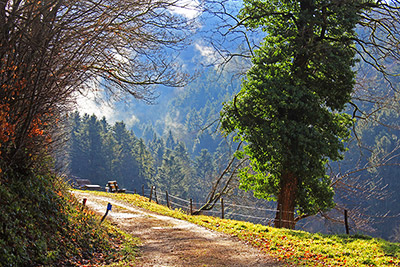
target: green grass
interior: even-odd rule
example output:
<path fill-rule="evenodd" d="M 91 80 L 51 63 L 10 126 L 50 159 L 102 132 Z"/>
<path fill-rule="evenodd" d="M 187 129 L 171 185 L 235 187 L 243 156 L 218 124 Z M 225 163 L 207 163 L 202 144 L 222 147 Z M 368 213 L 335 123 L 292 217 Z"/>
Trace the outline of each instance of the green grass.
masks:
<path fill-rule="evenodd" d="M 96 192 L 96 194 L 126 201 L 136 206 L 161 214 L 188 221 L 208 228 L 217 231 L 223 232 L 249 242 L 251 244 L 289 264 L 297 264 L 301 266 L 400 266 L 400 244 L 386 241 L 382 239 L 374 238 L 362 235 L 332 235 L 314 234 L 302 231 L 279 229 L 251 223 L 200 215 L 198 216 L 191 216 L 180 210 L 171 210 L 164 206 L 148 202 L 147 198 L 138 195 L 122 194 L 113 194 L 101 192 Z"/>
<path fill-rule="evenodd" d="M 61 198 L 64 198 L 64 207 L 68 207 L 68 210 L 64 209 L 64 213 L 67 214 L 69 222 L 62 227 L 65 232 L 61 240 L 62 245 L 56 248 L 63 248 L 67 250 L 65 254 L 69 255 L 68 259 L 57 263 L 57 264 L 72 266 L 92 266 L 96 265 L 109 266 L 134 266 L 135 258 L 137 254 L 137 248 L 140 241 L 106 221 L 100 224 L 101 216 L 96 215 L 94 212 L 87 209 L 82 209 L 82 205 L 68 192 L 65 191 L 59 194 Z"/>

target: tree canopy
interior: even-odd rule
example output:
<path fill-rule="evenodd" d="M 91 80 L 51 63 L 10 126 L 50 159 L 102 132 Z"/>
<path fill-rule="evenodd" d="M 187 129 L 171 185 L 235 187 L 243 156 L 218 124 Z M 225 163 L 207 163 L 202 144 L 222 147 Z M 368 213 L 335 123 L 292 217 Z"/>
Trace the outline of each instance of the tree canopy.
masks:
<path fill-rule="evenodd" d="M 354 41 L 356 37 L 355 28 L 361 19 L 361 14 L 369 6 L 364 4 L 370 1 L 318 1 L 310 0 L 288 1 L 270 1 L 248 0 L 241 12 L 240 18 L 245 26 L 251 28 L 261 28 L 267 34 L 260 47 L 256 50 L 252 59 L 253 65 L 242 84 L 242 89 L 233 100 L 225 105 L 222 114 L 222 127 L 227 133 L 235 132 L 240 139 L 246 142 L 244 153 L 250 157 L 252 170 L 246 168 L 242 173 L 241 188 L 254 190 L 256 196 L 266 198 L 272 197 L 277 199 L 278 205 L 282 205 L 284 223 L 276 226 L 293 227 L 295 222 L 294 213 L 296 208 L 300 216 L 296 219 L 333 207 L 333 191 L 330 185 L 330 180 L 326 173 L 326 161 L 340 159 L 345 148 L 343 142 L 349 137 L 352 118 L 342 111 L 350 100 L 355 82 L 354 64 L 356 51 Z"/>
<path fill-rule="evenodd" d="M 75 96 L 87 90 L 97 90 L 102 87 L 108 89 L 111 94 L 125 92 L 139 99 L 152 100 L 151 85 L 160 84 L 171 86 L 178 86 L 184 84 L 186 78 L 173 63 L 173 57 L 167 58 L 165 52 L 184 46 L 191 25 L 187 18 L 172 11 L 180 6 L 175 0 L 138 1 L 82 1 L 40 0 L 36 1 L 0 1 L 0 83 L 2 87 L 0 94 L 0 122 L 3 130 L 1 134 L 2 148 L 2 157 L 10 162 L 21 162 L 25 154 L 39 155 L 43 143 L 48 143 L 56 122 L 69 106 Z"/>

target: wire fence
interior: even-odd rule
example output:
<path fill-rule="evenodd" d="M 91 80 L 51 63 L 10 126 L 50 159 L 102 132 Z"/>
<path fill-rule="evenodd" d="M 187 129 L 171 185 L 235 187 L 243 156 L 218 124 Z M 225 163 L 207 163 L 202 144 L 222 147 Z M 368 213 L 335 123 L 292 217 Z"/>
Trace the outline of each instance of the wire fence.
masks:
<path fill-rule="evenodd" d="M 126 193 L 136 194 L 140 194 L 145 197 L 149 198 L 149 200 L 168 207 L 171 209 L 178 209 L 190 214 L 197 212 L 196 214 L 200 214 L 210 216 L 236 220 L 247 221 L 254 223 L 265 225 L 271 225 L 277 220 L 280 226 L 284 222 L 289 223 L 293 223 L 293 221 L 284 220 L 282 215 L 285 213 L 294 213 L 290 211 L 283 211 L 278 209 L 257 207 L 238 204 L 231 202 L 224 202 L 223 199 L 211 204 L 212 209 L 206 210 L 199 210 L 204 206 L 211 203 L 195 202 L 191 199 L 185 199 L 181 197 L 169 194 L 168 191 L 162 191 L 154 186 L 145 189 L 143 185 L 140 192 L 135 190 L 133 191 L 126 191 Z"/>

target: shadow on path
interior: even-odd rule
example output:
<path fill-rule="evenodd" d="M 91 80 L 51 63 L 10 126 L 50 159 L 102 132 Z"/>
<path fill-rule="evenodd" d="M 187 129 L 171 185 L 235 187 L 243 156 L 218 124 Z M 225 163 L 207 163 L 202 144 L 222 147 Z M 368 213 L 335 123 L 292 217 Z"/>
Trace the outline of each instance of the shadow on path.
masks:
<path fill-rule="evenodd" d="M 104 214 L 108 201 L 114 206 L 107 219 L 117 224 L 120 228 L 134 236 L 140 238 L 142 244 L 140 248 L 141 254 L 138 259 L 137 266 L 174 266 L 178 267 L 197 266 L 241 266 L 245 267 L 278 266 L 283 266 L 276 259 L 242 242 L 237 239 L 224 234 L 212 231 L 200 226 L 181 220 L 153 213 L 120 201 L 109 198 L 92 195 L 89 193 L 73 192 L 78 199 L 87 198 L 87 206 L 100 214 Z"/>

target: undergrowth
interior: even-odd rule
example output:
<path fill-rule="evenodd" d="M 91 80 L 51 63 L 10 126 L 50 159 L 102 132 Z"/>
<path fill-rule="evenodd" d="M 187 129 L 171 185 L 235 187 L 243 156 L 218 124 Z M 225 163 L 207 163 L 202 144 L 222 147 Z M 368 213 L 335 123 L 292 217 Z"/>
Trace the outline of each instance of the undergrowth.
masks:
<path fill-rule="evenodd" d="M 279 229 L 251 223 L 201 215 L 197 216 L 191 216 L 178 209 L 172 210 L 167 207 L 148 202 L 147 198 L 138 195 L 122 194 L 112 194 L 100 192 L 96 192 L 96 194 L 112 197 L 128 202 L 151 211 L 188 221 L 208 228 L 217 231 L 223 232 L 235 236 L 268 253 L 281 260 L 289 265 L 312 266 L 400 266 L 400 244 L 386 241 L 382 239 L 374 238 L 362 235 L 332 235 L 314 234 L 302 231 L 283 229 Z"/>
<path fill-rule="evenodd" d="M 99 226 L 100 219 L 92 212 L 81 207 L 81 206 L 71 194 L 66 184 L 59 178 L 46 172 L 45 174 L 37 174 L 30 170 L 26 170 L 22 173 L 8 170 L 0 174 L 0 266 L 91 266 L 102 265 L 125 260 L 130 261 L 134 260 L 137 240 L 119 230 L 106 222 Z"/>

